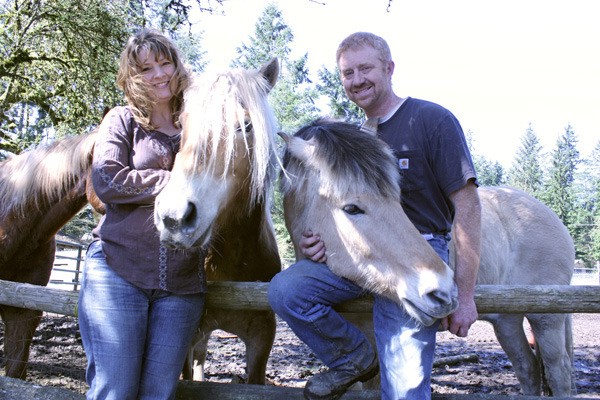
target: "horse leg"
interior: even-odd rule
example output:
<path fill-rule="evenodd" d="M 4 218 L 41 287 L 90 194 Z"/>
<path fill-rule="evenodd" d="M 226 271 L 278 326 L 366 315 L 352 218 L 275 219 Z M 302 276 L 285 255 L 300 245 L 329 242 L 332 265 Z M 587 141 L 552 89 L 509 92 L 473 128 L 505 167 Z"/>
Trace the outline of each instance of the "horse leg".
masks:
<path fill-rule="evenodd" d="M 567 397 L 571 396 L 572 384 L 572 340 L 571 336 L 567 330 L 571 328 L 567 320 L 571 317 L 567 314 L 528 314 L 527 317 L 533 330 L 536 341 L 536 349 L 540 354 L 543 364 L 543 372 L 547 382 L 551 395 L 558 397 Z"/>
<path fill-rule="evenodd" d="M 218 316 L 219 312 L 216 310 L 205 309 L 198 328 L 192 339 L 191 345 L 183 367 L 182 375 L 183 379 L 188 380 L 205 381 L 204 366 L 206 360 L 208 343 L 211 334 L 214 330 L 218 329 L 220 324 Z"/>
<path fill-rule="evenodd" d="M 5 325 L 4 340 L 5 370 L 6 376 L 21 379 L 25 379 L 31 344 L 35 331 L 40 322 L 43 313 L 42 311 L 26 309 L 8 306 L 2 306 L 0 309 L 0 314 Z"/>
<path fill-rule="evenodd" d="M 235 334 L 244 342 L 246 348 L 247 376 L 247 383 L 254 384 L 265 384 L 266 367 L 275 336 L 276 324 L 274 313 L 270 311 L 247 311 L 208 309 L 204 314 L 198 331 L 194 337 L 191 349 L 183 371 L 184 379 L 190 379 L 191 375 L 196 380 L 204 380 L 204 365 L 206 358 L 208 341 L 212 331 L 219 329 Z"/>
<path fill-rule="evenodd" d="M 183 366 L 182 377 L 185 380 L 205 381 L 204 368 L 204 364 L 206 360 L 207 351 L 207 347 L 210 335 L 214 328 L 206 328 L 199 327 L 192 340 L 190 348 Z"/>
<path fill-rule="evenodd" d="M 276 327 L 275 314 L 271 311 L 234 311 L 234 318 L 227 318 L 226 322 L 219 328 L 235 334 L 244 342 L 246 349 L 247 377 L 247 383 L 264 385 L 266 382 L 266 370 L 269 357 L 275 337 Z M 231 309 L 226 312 L 232 314 Z"/>
<path fill-rule="evenodd" d="M 517 378 L 520 383 L 523 394 L 537 396 L 541 395 L 541 371 L 535 355 L 528 342 L 523 326 L 524 316 L 519 314 L 498 314 L 493 316 L 482 316 L 482 318 L 492 323 L 497 339 L 511 362 Z"/>

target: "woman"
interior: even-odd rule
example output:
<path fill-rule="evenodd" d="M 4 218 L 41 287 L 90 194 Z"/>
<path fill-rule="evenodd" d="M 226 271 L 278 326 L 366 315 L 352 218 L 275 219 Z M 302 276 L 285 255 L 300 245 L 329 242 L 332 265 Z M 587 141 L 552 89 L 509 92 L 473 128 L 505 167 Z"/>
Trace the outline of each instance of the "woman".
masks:
<path fill-rule="evenodd" d="M 79 321 L 81 334 L 88 361 L 86 379 L 89 385 L 87 399 L 172 399 L 192 336 L 199 323 L 204 301 L 206 286 L 204 271 L 204 254 L 199 250 L 178 251 L 162 247 L 153 221 L 154 199 L 168 182 L 175 156 L 179 148 L 181 128 L 178 121 L 183 101 L 183 92 L 189 84 L 189 76 L 174 45 L 162 34 L 152 30 L 144 30 L 129 40 L 121 55 L 117 83 L 124 92 L 128 106 L 112 108 L 100 125 L 93 159 L 92 176 L 95 191 L 106 207 L 106 213 L 93 232 L 94 241 L 88 249 L 79 301 Z"/>

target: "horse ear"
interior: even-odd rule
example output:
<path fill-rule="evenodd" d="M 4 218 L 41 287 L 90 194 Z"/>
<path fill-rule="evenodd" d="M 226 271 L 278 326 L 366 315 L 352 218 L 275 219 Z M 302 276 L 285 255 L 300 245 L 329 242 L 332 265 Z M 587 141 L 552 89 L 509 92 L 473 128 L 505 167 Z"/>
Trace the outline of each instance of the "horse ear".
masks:
<path fill-rule="evenodd" d="M 279 63 L 276 57 L 270 60 L 269 62 L 262 66 L 259 72 L 263 75 L 269 84 L 271 90 L 274 87 L 278 79 L 279 73 Z"/>
<path fill-rule="evenodd" d="M 376 117 L 372 117 L 374 118 L 369 118 L 365 121 L 361 127 L 361 130 L 370 134 L 374 136 L 377 136 L 378 126 L 380 118 Z"/>
<path fill-rule="evenodd" d="M 315 146 L 310 140 L 308 141 L 296 136 L 288 136 L 286 142 L 287 146 L 287 150 L 293 157 L 306 164 L 311 166 L 315 150 Z"/>

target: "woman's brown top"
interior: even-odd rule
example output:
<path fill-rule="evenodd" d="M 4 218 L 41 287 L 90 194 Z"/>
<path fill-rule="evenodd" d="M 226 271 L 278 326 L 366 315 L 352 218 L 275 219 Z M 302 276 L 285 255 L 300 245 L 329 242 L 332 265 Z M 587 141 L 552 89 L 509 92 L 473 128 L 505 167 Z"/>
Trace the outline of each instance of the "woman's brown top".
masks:
<path fill-rule="evenodd" d="M 204 271 L 204 254 L 200 249 L 186 250 L 172 250 L 161 245 L 153 219 L 155 198 L 166 185 L 180 144 L 180 135 L 170 136 L 157 131 L 147 131 L 137 123 L 128 107 L 116 107 L 107 114 L 100 126 L 94 152 L 92 171 L 92 179 L 95 191 L 106 207 L 106 213 L 93 231 L 94 240 L 100 240 L 109 266 L 124 279 L 143 289 L 158 289 L 181 294 L 206 292 L 206 281 Z"/>

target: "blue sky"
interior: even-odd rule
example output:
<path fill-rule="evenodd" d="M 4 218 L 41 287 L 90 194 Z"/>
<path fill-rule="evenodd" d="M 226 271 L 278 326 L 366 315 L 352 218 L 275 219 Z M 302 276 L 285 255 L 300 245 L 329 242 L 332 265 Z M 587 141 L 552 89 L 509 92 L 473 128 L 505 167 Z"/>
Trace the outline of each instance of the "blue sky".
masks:
<path fill-rule="evenodd" d="M 552 151 L 567 125 L 571 124 L 579 139 L 578 149 L 583 157 L 587 156 L 600 139 L 600 27 L 596 1 L 515 0 L 497 1 L 471 0 L 429 0 L 413 1 L 393 0 L 387 13 L 388 0 L 285 0 L 275 1 L 295 36 L 292 46 L 295 57 L 308 52 L 310 69 L 314 74 L 322 66 L 335 67 L 335 51 L 340 41 L 353 31 L 370 31 L 383 37 L 389 42 L 396 65 L 394 87 L 399 96 L 411 96 L 436 102 L 451 110 L 459 119 L 465 131 L 471 131 L 476 152 L 509 168 L 522 137 L 530 122 L 546 152 Z M 195 21 L 195 28 L 204 32 L 203 41 L 210 62 L 209 69 L 224 69 L 235 55 L 235 48 L 254 34 L 255 23 L 270 0 L 227 0 L 223 9 L 225 16 L 201 14 Z"/>

